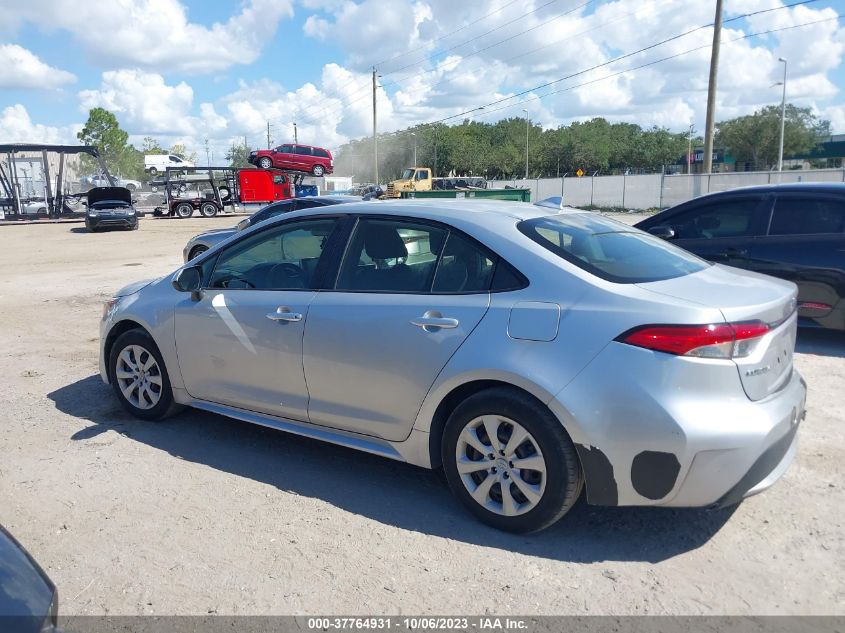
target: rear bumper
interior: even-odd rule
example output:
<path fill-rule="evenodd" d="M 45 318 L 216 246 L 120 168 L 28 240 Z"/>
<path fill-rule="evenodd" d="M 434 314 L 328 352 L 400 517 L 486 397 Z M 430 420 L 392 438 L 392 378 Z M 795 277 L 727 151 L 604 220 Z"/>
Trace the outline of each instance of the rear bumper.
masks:
<path fill-rule="evenodd" d="M 549 404 L 565 425 L 578 451 L 585 474 L 588 503 L 600 505 L 654 505 L 678 507 L 725 506 L 768 488 L 784 474 L 796 453 L 798 425 L 804 416 L 806 385 L 796 370 L 785 386 L 764 400 L 750 401 L 744 393 L 735 365 L 729 361 L 694 360 L 662 355 L 620 344 L 611 344 Z"/>

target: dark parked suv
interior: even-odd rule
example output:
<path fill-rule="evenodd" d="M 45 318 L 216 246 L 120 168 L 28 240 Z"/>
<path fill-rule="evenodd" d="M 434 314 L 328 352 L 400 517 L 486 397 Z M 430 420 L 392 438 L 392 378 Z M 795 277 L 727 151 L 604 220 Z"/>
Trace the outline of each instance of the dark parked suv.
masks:
<path fill-rule="evenodd" d="M 294 144 L 285 144 L 270 150 L 258 150 L 250 153 L 249 162 L 264 169 L 276 168 L 306 172 L 318 177 L 327 174 L 331 174 L 333 170 L 333 159 L 330 151 L 324 148 Z"/>
<path fill-rule="evenodd" d="M 637 224 L 637 228 L 648 231 L 711 261 L 771 275 L 795 282 L 798 286 L 799 325 L 845 330 L 845 183 L 797 183 L 791 184 L 748 187 L 706 195 L 664 211 Z"/>

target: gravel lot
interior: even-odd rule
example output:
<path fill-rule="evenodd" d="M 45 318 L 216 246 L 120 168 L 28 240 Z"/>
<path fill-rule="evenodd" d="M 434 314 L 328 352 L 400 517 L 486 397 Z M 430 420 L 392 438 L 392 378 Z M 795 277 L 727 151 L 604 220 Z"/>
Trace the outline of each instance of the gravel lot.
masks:
<path fill-rule="evenodd" d="M 234 224 L 233 217 L 210 220 L 143 219 L 139 231 L 89 235 L 80 223 L 0 226 L 0 248 L 7 272 L 0 278 L 0 375 L 0 521 L 26 545 L 59 587 L 61 614 L 308 614 L 313 613 L 390 614 L 845 614 L 844 541 L 845 335 L 810 331 L 799 334 L 797 365 L 809 383 L 808 413 L 796 462 L 776 487 L 727 511 L 591 508 L 581 502 L 562 522 L 537 536 L 511 536 L 485 527 L 464 513 L 436 473 L 196 411 L 156 424 L 128 418 L 97 374 L 97 342 L 101 303 L 112 291 L 132 281 L 161 275 L 179 266 L 185 240 L 203 229 Z"/>

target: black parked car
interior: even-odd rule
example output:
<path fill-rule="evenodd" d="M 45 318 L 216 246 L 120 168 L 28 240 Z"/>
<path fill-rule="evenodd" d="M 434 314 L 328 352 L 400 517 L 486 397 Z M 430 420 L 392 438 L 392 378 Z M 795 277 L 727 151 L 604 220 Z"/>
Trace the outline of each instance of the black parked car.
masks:
<path fill-rule="evenodd" d="M 138 215 L 134 207 L 130 191 L 124 187 L 96 187 L 87 192 L 86 227 L 93 232 L 107 228 L 122 228 L 132 230 L 138 229 Z"/>
<path fill-rule="evenodd" d="M 636 226 L 711 261 L 771 275 L 795 282 L 799 287 L 798 300 L 799 325 L 845 330 L 845 183 L 797 183 L 793 184 L 748 187 L 706 195 L 671 208 L 640 222 Z"/>
<path fill-rule="evenodd" d="M 48 633 L 56 630 L 57 620 L 58 593 L 55 586 L 37 563 L 15 539 L 0 525 L 0 629 L 12 633 Z"/>

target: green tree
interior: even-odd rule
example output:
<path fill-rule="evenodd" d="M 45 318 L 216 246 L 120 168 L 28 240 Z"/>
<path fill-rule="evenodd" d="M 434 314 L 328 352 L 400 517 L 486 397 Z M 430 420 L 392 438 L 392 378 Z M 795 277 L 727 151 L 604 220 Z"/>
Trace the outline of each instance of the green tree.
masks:
<path fill-rule="evenodd" d="M 226 154 L 226 159 L 231 167 L 247 168 L 253 166 L 247 161 L 252 148 L 245 145 L 233 145 Z"/>
<path fill-rule="evenodd" d="M 177 156 L 182 159 L 195 164 L 197 163 L 197 156 L 196 152 L 190 152 L 185 148 L 184 144 L 178 143 L 170 147 L 167 153 Z"/>
<path fill-rule="evenodd" d="M 145 154 L 163 154 L 167 153 L 165 149 L 162 148 L 160 142 L 156 139 L 147 135 L 143 140 L 142 145 L 141 151 Z"/>
<path fill-rule="evenodd" d="M 715 141 L 717 146 L 727 148 L 736 158 L 739 163 L 749 163 L 752 169 L 770 169 L 778 163 L 781 117 L 781 107 L 773 105 L 762 108 L 752 114 L 717 123 Z M 812 150 L 822 138 L 830 135 L 830 122 L 816 117 L 809 108 L 800 108 L 787 103 L 784 130 L 784 155 L 800 154 Z"/>
<path fill-rule="evenodd" d="M 110 172 L 128 178 L 139 178 L 143 173 L 143 156 L 138 150 L 128 143 L 128 133 L 121 128 L 115 115 L 106 109 L 97 107 L 90 110 L 88 120 L 77 136 L 82 143 L 96 147 Z M 99 164 L 88 156 L 83 156 L 83 166 L 88 169 L 99 171 Z"/>

